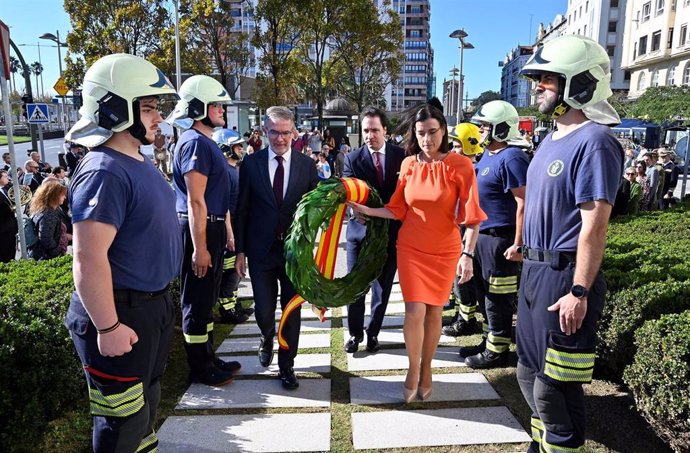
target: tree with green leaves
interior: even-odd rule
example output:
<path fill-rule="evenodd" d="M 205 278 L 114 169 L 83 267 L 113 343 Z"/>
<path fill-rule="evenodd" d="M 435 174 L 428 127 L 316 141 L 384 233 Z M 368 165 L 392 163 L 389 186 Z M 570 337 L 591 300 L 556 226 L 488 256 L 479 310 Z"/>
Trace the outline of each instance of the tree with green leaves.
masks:
<path fill-rule="evenodd" d="M 501 96 L 500 92 L 488 90 L 482 93 L 475 99 L 471 103 L 472 106 L 480 106 L 485 104 L 488 102 L 495 100 L 501 100 Z"/>
<path fill-rule="evenodd" d="M 352 0 L 340 28 L 334 37 L 333 54 L 334 58 L 329 63 L 328 71 L 339 94 L 353 102 L 360 113 L 366 105 L 377 105 L 385 108 L 383 97 L 386 86 L 397 78 L 404 58 L 403 48 L 403 37 L 399 16 L 394 10 L 387 8 L 381 14 L 371 0 Z"/>
<path fill-rule="evenodd" d="M 16 92 L 17 91 L 15 79 L 15 73 L 19 72 L 21 66 L 19 60 L 13 56 L 10 55 L 9 58 L 10 67 L 10 71 L 12 76 L 12 90 Z"/>
<path fill-rule="evenodd" d="M 282 0 L 258 0 L 254 15 L 257 26 L 251 44 L 260 51 L 259 67 L 262 73 L 257 79 L 257 92 L 255 96 L 257 100 L 261 99 L 260 106 L 266 107 L 267 90 L 273 95 L 268 105 L 283 104 L 289 103 L 288 91 L 291 86 L 290 79 L 296 75 L 289 71 L 291 64 L 291 56 L 300 38 L 304 26 L 300 21 L 303 0 L 297 0 L 286 2 Z"/>
<path fill-rule="evenodd" d="M 630 116 L 661 124 L 666 121 L 678 119 L 690 119 L 690 86 L 685 85 L 683 86 L 670 86 L 650 87 L 638 98 L 632 104 L 629 110 Z"/>
<path fill-rule="evenodd" d="M 39 84 L 39 76 L 43 73 L 44 69 L 41 63 L 37 61 L 34 61 L 30 66 L 30 68 L 35 77 L 36 85 L 36 92 L 38 92 Z"/>

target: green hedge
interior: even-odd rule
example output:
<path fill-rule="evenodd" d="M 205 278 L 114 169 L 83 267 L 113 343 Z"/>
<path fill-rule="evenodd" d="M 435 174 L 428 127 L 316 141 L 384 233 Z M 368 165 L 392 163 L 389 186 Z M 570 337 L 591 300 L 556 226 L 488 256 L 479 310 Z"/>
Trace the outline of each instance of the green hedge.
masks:
<path fill-rule="evenodd" d="M 638 348 L 633 364 L 626 369 L 624 377 L 626 383 L 632 390 L 638 409 L 660 436 L 668 442 L 676 452 L 690 452 L 690 311 L 686 311 L 681 314 L 663 316 L 658 320 L 648 321 L 635 333 L 635 342 Z"/>
<path fill-rule="evenodd" d="M 49 420 L 59 415 L 74 404 L 83 391 L 84 382 L 83 375 L 67 330 L 62 323 L 73 287 L 70 256 L 57 259 L 39 262 L 29 260 L 0 264 L 0 353 L 0 451 L 36 451 L 35 447 L 40 440 Z"/>

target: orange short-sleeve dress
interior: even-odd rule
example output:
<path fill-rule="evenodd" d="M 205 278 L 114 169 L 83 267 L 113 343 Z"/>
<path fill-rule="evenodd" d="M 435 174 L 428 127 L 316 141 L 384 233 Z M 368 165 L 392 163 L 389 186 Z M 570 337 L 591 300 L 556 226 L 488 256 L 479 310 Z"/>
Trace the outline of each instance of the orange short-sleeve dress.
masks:
<path fill-rule="evenodd" d="M 415 156 L 407 157 L 402 164 L 397 188 L 386 207 L 402 222 L 397 241 L 397 264 L 403 298 L 406 302 L 420 302 L 431 305 L 444 305 L 447 301 L 462 250 L 459 224 L 474 225 L 488 218 L 479 206 L 476 177 L 472 163 L 467 157 L 450 152 L 442 160 L 434 162 L 422 162 Z"/>

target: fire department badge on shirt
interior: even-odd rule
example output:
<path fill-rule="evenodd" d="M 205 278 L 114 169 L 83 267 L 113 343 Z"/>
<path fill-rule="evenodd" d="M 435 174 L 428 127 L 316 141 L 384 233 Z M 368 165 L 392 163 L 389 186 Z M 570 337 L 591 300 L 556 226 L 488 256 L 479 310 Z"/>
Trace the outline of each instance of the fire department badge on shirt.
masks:
<path fill-rule="evenodd" d="M 555 160 L 549 164 L 547 171 L 548 175 L 552 177 L 556 177 L 558 176 L 563 172 L 564 168 L 564 162 L 561 160 Z"/>

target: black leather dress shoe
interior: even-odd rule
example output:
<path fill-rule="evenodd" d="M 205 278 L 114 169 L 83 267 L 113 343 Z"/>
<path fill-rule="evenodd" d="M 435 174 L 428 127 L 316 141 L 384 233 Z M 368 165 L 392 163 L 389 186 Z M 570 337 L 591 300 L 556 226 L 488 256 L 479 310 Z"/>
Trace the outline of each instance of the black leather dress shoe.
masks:
<path fill-rule="evenodd" d="M 345 345 L 345 348 L 344 348 L 347 353 L 352 353 L 357 352 L 359 344 L 363 341 L 363 336 L 351 336 Z"/>
<path fill-rule="evenodd" d="M 199 373 L 190 373 L 190 382 L 197 382 L 205 385 L 217 387 L 231 383 L 233 380 L 233 373 L 229 371 L 225 371 L 213 366 L 203 372 Z"/>
<path fill-rule="evenodd" d="M 269 367 L 273 359 L 274 355 L 273 346 L 273 337 L 262 337 L 260 347 L 258 353 L 260 364 L 264 367 Z"/>
<path fill-rule="evenodd" d="M 279 377 L 281 381 L 283 387 L 288 390 L 296 390 L 299 386 L 299 382 L 296 376 L 292 367 L 289 368 L 281 369 L 279 373 Z"/>
<path fill-rule="evenodd" d="M 231 372 L 234 376 L 241 368 L 241 364 L 236 361 L 225 361 L 217 357 L 213 358 L 213 363 L 215 367 L 223 371 Z"/>
<path fill-rule="evenodd" d="M 369 336 L 368 335 L 367 340 L 366 350 L 371 353 L 374 353 L 380 350 L 380 345 L 377 336 Z"/>

